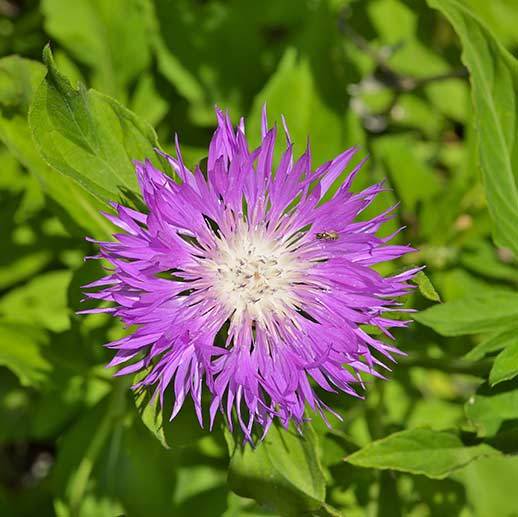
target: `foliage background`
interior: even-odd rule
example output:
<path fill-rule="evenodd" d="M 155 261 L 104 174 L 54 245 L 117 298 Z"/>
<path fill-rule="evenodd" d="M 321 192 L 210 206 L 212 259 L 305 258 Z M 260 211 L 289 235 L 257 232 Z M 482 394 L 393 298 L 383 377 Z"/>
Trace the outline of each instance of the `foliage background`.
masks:
<path fill-rule="evenodd" d="M 0 65 L 0 514 L 8 516 L 183 516 L 335 515 L 360 516 L 518 516 L 518 426 L 518 267 L 518 150 L 517 137 L 518 49 L 518 6 L 515 0 L 269 0 L 24 0 L 0 0 Z M 407 352 L 385 383 L 369 381 L 365 401 L 333 396 L 328 400 L 345 418 L 330 430 L 317 420 L 307 426 L 303 437 L 275 428 L 255 450 L 240 448 L 240 439 L 218 429 L 210 434 L 199 429 L 189 407 L 172 423 L 163 423 L 132 397 L 127 379 L 114 380 L 104 366 L 111 354 L 100 345 L 124 332 L 118 323 L 102 316 L 79 317 L 80 286 L 101 274 L 98 266 L 82 259 L 94 251 L 83 236 L 106 237 L 113 229 L 97 214 L 108 199 L 134 199 L 135 184 L 130 159 L 152 156 L 153 145 L 172 151 L 172 132 L 178 131 L 189 164 L 203 158 L 214 121 L 213 104 L 229 109 L 233 119 L 247 115 L 249 132 L 257 141 L 260 108 L 266 100 L 272 120 L 285 114 L 300 152 L 310 135 L 316 165 L 355 143 L 371 156 L 354 189 L 385 177 L 393 190 L 372 208 L 377 211 L 400 199 L 399 220 L 384 231 L 407 226 L 398 239 L 420 248 L 405 264 L 385 265 L 383 273 L 422 263 L 441 299 L 424 277 L 407 304 L 422 309 L 410 329 L 397 334 L 399 346 Z M 45 69 L 41 50 L 50 40 L 55 60 L 47 50 Z"/>

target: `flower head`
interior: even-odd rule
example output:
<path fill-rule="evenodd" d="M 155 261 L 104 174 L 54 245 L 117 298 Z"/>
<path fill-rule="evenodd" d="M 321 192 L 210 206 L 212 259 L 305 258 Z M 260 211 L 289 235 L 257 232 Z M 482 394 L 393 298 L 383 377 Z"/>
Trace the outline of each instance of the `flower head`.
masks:
<path fill-rule="evenodd" d="M 263 111 L 262 142 L 256 150 L 248 150 L 243 119 L 235 130 L 227 115 L 217 110 L 218 126 L 210 143 L 206 173 L 186 170 L 177 141 L 177 159 L 164 154 L 179 178 L 176 182 L 148 162 L 135 164 L 147 214 L 113 203 L 117 215 L 105 216 L 124 231 L 112 242 L 101 242 L 98 258 L 106 259 L 113 267 L 109 275 L 85 287 L 99 289 L 88 293 L 88 297 L 114 302 L 112 307 L 93 310 L 111 312 L 128 325 L 136 325 L 135 332 L 106 346 L 117 351 L 109 366 L 125 364 L 117 376 L 145 370 L 146 374 L 136 387 L 152 387 L 162 403 L 166 389 L 173 390 L 174 398 L 171 419 L 179 412 L 187 396 L 192 398 L 199 421 L 203 424 L 202 393 L 205 384 L 210 400 L 210 427 L 218 411 L 226 415 L 230 428 L 236 419 L 248 440 L 255 422 L 266 431 L 275 417 L 284 425 L 303 423 L 306 406 L 322 414 L 326 407 L 317 394 L 321 390 L 356 395 L 355 386 L 361 382 L 360 372 L 375 373 L 383 357 L 392 360 L 397 348 L 366 333 L 364 325 L 376 326 L 391 340 L 390 328 L 407 324 L 384 316 L 398 305 L 395 298 L 406 293 L 415 270 L 385 278 L 370 268 L 374 264 L 397 258 L 413 250 L 408 246 L 390 245 L 375 233 L 391 216 L 389 211 L 363 222 L 355 219 L 385 187 L 378 183 L 354 195 L 349 189 L 359 164 L 327 202 L 322 199 L 357 151 L 353 147 L 312 171 L 310 149 L 295 161 L 291 139 L 284 123 L 287 145 L 276 168 L 272 163 L 277 129 L 269 129 Z"/>

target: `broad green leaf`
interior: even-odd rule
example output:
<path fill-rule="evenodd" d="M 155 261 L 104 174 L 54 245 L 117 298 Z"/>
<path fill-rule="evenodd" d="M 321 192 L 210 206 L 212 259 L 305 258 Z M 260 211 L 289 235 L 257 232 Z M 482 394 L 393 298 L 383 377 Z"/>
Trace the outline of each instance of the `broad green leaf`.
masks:
<path fill-rule="evenodd" d="M 419 290 L 424 297 L 432 301 L 441 302 L 440 296 L 435 289 L 432 283 L 426 274 L 422 271 L 419 271 L 414 277 L 412 281 L 418 286 Z"/>
<path fill-rule="evenodd" d="M 344 459 L 348 462 L 357 466 L 371 468 L 396 470 L 413 474 L 421 474 L 431 478 L 441 479 L 447 476 L 452 472 L 466 465 L 479 457 L 499 454 L 496 450 L 485 444 L 474 446 L 465 446 L 455 434 L 427 429 L 413 429 L 399 432 L 382 439 L 373 442 Z"/>
<path fill-rule="evenodd" d="M 252 498 L 262 504 L 271 505 L 283 516 L 296 516 L 306 512 L 315 512 L 325 505 L 325 480 L 319 458 L 317 436 L 310 425 L 305 425 L 303 435 L 299 435 L 293 429 L 285 430 L 276 425 L 272 425 L 265 438 L 253 448 L 248 444 L 243 446 L 235 441 L 229 431 L 225 432 L 231 458 L 229 466 L 228 482 L 231 489 L 240 496 Z"/>
<path fill-rule="evenodd" d="M 481 20 L 485 23 L 504 45 L 508 48 L 516 47 L 518 44 L 518 36 L 515 29 L 518 21 L 518 14 L 516 10 L 516 4 L 514 0 L 495 0 L 488 2 L 485 0 L 464 0 L 464 3 L 468 5 L 478 17 Z"/>
<path fill-rule="evenodd" d="M 481 290 L 478 295 L 467 298 L 458 299 L 432 307 L 412 316 L 418 322 L 432 328 L 441 335 L 450 336 L 496 331 L 518 320 L 518 294 L 511 292 L 492 290 L 486 294 Z"/>
<path fill-rule="evenodd" d="M 126 96 L 126 86 L 147 67 L 150 61 L 150 50 L 147 21 L 147 2 L 143 0 L 76 0 L 72 2 L 65 0 L 43 0 L 42 9 L 45 19 L 45 26 L 47 33 L 61 44 L 79 61 L 93 70 L 93 86 L 101 91 L 124 101 Z"/>
<path fill-rule="evenodd" d="M 76 86 L 80 83 L 86 84 L 87 82 L 84 77 L 81 70 L 78 65 L 65 51 L 60 49 L 56 49 L 53 53 L 54 58 L 56 66 L 61 73 L 67 77 L 72 86 Z"/>
<path fill-rule="evenodd" d="M 518 389 L 510 389 L 512 390 L 497 392 L 494 394 L 490 391 L 483 395 L 478 393 L 470 398 L 470 399 L 465 405 L 465 411 L 466 415 L 473 423 L 481 436 L 493 436 L 498 430 L 504 420 L 518 419 Z"/>
<path fill-rule="evenodd" d="M 463 46 L 463 60 L 470 72 L 473 105 L 478 136 L 479 163 L 484 179 L 489 210 L 494 224 L 494 236 L 497 244 L 509 248 L 518 254 L 518 145 L 516 141 L 516 133 L 518 110 L 515 100 L 518 94 L 518 61 L 500 45 L 489 31 L 471 12 L 467 7 L 457 0 L 428 0 L 430 5 L 438 9 L 449 19 L 460 38 Z"/>
<path fill-rule="evenodd" d="M 513 378 L 518 374 L 518 331 L 516 331 L 515 339 L 513 343 L 509 344 L 503 351 L 498 354 L 491 370 L 489 378 L 491 385 L 494 385 Z"/>
<path fill-rule="evenodd" d="M 462 482 L 469 503 L 477 517 L 491 517 L 502 516 L 513 517 L 516 513 L 516 481 L 518 477 L 518 456 L 508 456 L 482 458 L 478 461 L 473 462 L 455 476 L 457 480 Z"/>
<path fill-rule="evenodd" d="M 15 373 L 23 386 L 37 386 L 46 380 L 52 369 L 52 365 L 46 357 L 43 350 L 49 340 L 46 333 L 40 329 L 16 322 L 5 320 L 0 320 L 0 365 L 5 366 Z"/>
<path fill-rule="evenodd" d="M 63 270 L 45 273 L 37 276 L 28 283 L 10 291 L 0 299 L 0 315 L 9 319 L 29 324 L 40 325 L 55 332 L 66 330 L 69 326 L 69 315 L 66 302 L 67 288 L 72 276 L 71 272 L 67 270 Z"/>
<path fill-rule="evenodd" d="M 45 75 L 45 67 L 39 63 L 15 56 L 0 59 L 0 81 L 3 87 L 0 93 L 0 138 L 8 148 L 11 153 L 37 178 L 45 191 L 65 212 L 76 224 L 91 236 L 98 238 L 106 238 L 112 233 L 110 224 L 99 214 L 102 204 L 90 194 L 84 190 L 67 177 L 50 168 L 41 157 L 35 147 L 27 120 L 27 115 L 34 91 L 38 88 Z"/>
<path fill-rule="evenodd" d="M 518 344 L 518 326 L 514 326 L 509 329 L 497 333 L 482 341 L 469 352 L 465 355 L 465 359 L 472 361 L 475 361 L 481 359 L 486 355 L 506 348 Z"/>
<path fill-rule="evenodd" d="M 42 155 L 51 166 L 60 172 L 75 179 L 80 185 L 102 200 L 112 199 L 117 200 L 123 196 L 137 192 L 137 182 L 132 160 L 154 159 L 155 149 L 158 145 L 156 135 L 151 127 L 137 118 L 134 114 L 119 104 L 113 99 L 93 90 L 86 91 L 82 86 L 77 90 L 73 89 L 67 79 L 59 73 L 55 67 L 50 49 L 46 47 L 44 57 L 48 70 L 47 76 L 36 92 L 29 114 L 29 120 L 35 142 Z"/>

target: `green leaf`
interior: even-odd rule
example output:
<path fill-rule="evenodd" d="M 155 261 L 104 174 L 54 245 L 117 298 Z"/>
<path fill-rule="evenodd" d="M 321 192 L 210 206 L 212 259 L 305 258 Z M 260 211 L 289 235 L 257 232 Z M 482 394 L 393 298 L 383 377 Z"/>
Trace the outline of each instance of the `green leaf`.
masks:
<path fill-rule="evenodd" d="M 266 437 L 253 448 L 248 444 L 242 446 L 236 442 L 230 432 L 225 432 L 231 458 L 229 466 L 228 483 L 231 489 L 240 496 L 252 498 L 261 504 L 272 505 L 283 516 L 296 516 L 306 512 L 316 511 L 325 505 L 325 480 L 319 457 L 317 437 L 311 425 L 305 425 L 303 436 L 291 430 L 285 430 L 276 425 L 272 425 Z"/>
<path fill-rule="evenodd" d="M 518 21 L 518 15 L 514 0 L 495 0 L 491 2 L 487 2 L 487 0 L 464 0 L 464 3 L 470 7 L 480 20 L 482 20 L 504 45 L 508 48 L 512 48 L 518 46 L 518 35 L 516 32 L 516 24 Z"/>
<path fill-rule="evenodd" d="M 71 271 L 64 270 L 45 273 L 37 276 L 27 284 L 10 291 L 0 299 L 0 315 L 23 323 L 40 325 L 55 332 L 66 330 L 69 326 L 69 317 L 66 300 L 67 288 L 72 276 Z"/>
<path fill-rule="evenodd" d="M 81 233 L 87 233 L 91 236 L 99 239 L 106 238 L 112 233 L 110 224 L 98 213 L 103 205 L 96 199 L 69 178 L 50 168 L 40 155 L 35 146 L 27 120 L 27 115 L 34 91 L 38 88 L 45 75 L 45 67 L 37 62 L 15 56 L 0 59 L 0 82 L 2 86 L 0 92 L 0 138 L 5 144 L 13 155 L 38 179 L 46 193 L 66 212 L 68 218 L 72 218 L 75 224 L 82 229 Z"/>
<path fill-rule="evenodd" d="M 518 389 L 511 389 L 511 390 L 494 393 L 488 390 L 484 395 L 478 393 L 470 398 L 470 399 L 465 405 L 465 411 L 466 415 L 473 423 L 477 429 L 478 433 L 483 436 L 494 436 L 504 421 L 518 418 Z"/>
<path fill-rule="evenodd" d="M 509 346 L 514 345 L 518 343 L 518 327 L 514 326 L 510 329 L 505 330 L 502 332 L 498 332 L 487 339 L 486 339 L 481 342 L 465 355 L 465 360 L 475 361 L 481 359 L 486 355 L 490 353 L 504 349 Z"/>
<path fill-rule="evenodd" d="M 474 514 L 481 517 L 504 516 L 511 517 L 516 514 L 516 481 L 518 477 L 518 456 L 499 456 L 498 457 L 484 458 L 472 463 L 457 476 L 463 485 L 470 507 L 474 509 Z M 452 514 L 440 514 L 444 515 L 454 515 Z"/>
<path fill-rule="evenodd" d="M 501 382 L 514 378 L 518 373 L 518 330 L 515 336 L 514 342 L 508 345 L 496 358 L 490 373 L 489 379 L 492 386 Z"/>
<path fill-rule="evenodd" d="M 36 328 L 16 322 L 4 320 L 0 320 L 0 365 L 6 366 L 17 375 L 22 385 L 27 386 L 38 386 L 46 379 L 52 369 L 52 365 L 46 358 L 43 353 L 43 347 L 47 344 L 48 338 L 45 332 Z"/>
<path fill-rule="evenodd" d="M 77 90 L 73 89 L 67 79 L 56 70 L 50 50 L 47 46 L 43 55 L 48 69 L 47 76 L 36 92 L 29 114 L 29 121 L 36 144 L 42 155 L 51 166 L 60 172 L 75 179 L 83 187 L 102 200 L 117 200 L 121 197 L 138 191 L 135 172 L 132 164 L 133 160 L 153 159 L 155 155 L 154 149 L 158 146 L 157 138 L 153 129 L 113 99 L 93 90 L 86 91 L 82 86 Z M 161 163 L 156 158 L 155 163 Z"/>
<path fill-rule="evenodd" d="M 511 324 L 518 319 L 518 294 L 511 292 L 492 290 L 486 294 L 482 291 L 476 296 L 454 300 L 440 305 L 436 305 L 417 314 L 413 315 L 414 319 L 423 324 L 432 328 L 441 335 L 450 336 L 496 331 L 500 330 L 504 326 Z"/>
<path fill-rule="evenodd" d="M 494 247 L 487 242 L 481 241 L 474 246 L 463 253 L 460 258 L 463 265 L 467 268 L 475 272 L 494 279 L 507 281 L 518 282 L 518 268 L 511 263 L 507 264 L 500 259 Z"/>
<path fill-rule="evenodd" d="M 413 429 L 395 433 L 383 439 L 375 441 L 344 459 L 354 465 L 362 467 L 382 469 L 391 469 L 414 474 L 422 474 L 428 477 L 439 479 L 446 477 L 452 472 L 466 465 L 479 457 L 499 454 L 496 450 L 485 444 L 474 446 L 464 446 L 460 439 L 454 434 L 447 432 L 434 431 L 427 429 Z"/>
<path fill-rule="evenodd" d="M 418 286 L 419 290 L 424 297 L 432 301 L 441 302 L 440 297 L 427 275 L 423 271 L 419 271 L 414 277 L 412 281 Z"/>
<path fill-rule="evenodd" d="M 143 0 L 77 0 L 73 2 L 66 0 L 43 0 L 42 9 L 45 19 L 45 27 L 47 32 L 70 52 L 77 60 L 93 69 L 93 86 L 124 101 L 127 85 L 144 71 L 150 61 L 150 49 L 147 25 L 147 3 Z"/>
<path fill-rule="evenodd" d="M 437 8 L 449 19 L 460 38 L 463 46 L 462 58 L 470 73 L 475 121 L 478 133 L 478 143 L 479 163 L 484 179 L 489 209 L 494 226 L 494 236 L 497 244 L 509 248 L 518 254 L 518 144 L 516 140 L 516 127 L 518 115 L 518 106 L 513 101 L 518 96 L 518 63 L 510 53 L 498 43 L 489 31 L 470 11 L 466 6 L 456 0 L 428 0 L 430 6 Z"/>

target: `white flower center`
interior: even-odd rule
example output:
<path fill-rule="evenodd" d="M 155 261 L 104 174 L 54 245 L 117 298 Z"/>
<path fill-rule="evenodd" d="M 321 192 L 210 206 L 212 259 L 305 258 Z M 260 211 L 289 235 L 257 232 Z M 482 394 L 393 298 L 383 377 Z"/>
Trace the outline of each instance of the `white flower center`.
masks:
<path fill-rule="evenodd" d="M 305 263 L 296 258 L 296 254 L 283 243 L 266 236 L 262 229 L 252 230 L 243 229 L 235 233 L 228 239 L 223 239 L 218 242 L 218 248 L 209 266 L 212 271 L 213 288 L 217 297 L 229 310 L 235 311 L 233 317 L 235 321 L 243 319 L 253 320 L 259 324 L 268 322 L 272 316 L 282 317 L 295 306 L 300 305 L 293 286 L 302 281 L 306 267 Z"/>

